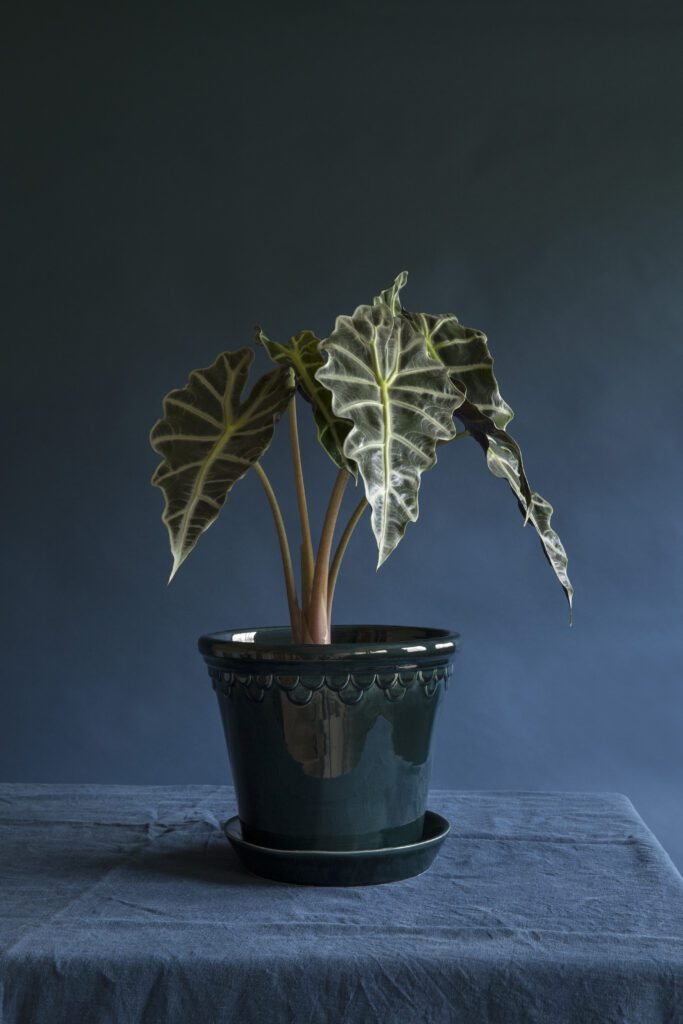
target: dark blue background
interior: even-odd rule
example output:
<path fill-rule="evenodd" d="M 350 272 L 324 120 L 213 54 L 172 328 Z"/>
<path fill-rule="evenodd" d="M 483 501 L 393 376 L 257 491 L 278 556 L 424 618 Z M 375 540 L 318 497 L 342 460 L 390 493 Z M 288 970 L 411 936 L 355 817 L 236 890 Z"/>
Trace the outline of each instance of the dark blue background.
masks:
<path fill-rule="evenodd" d="M 681 637 L 681 249 L 683 150 L 681 123 L 683 17 L 679 3 L 443 3 L 27 5 L 7 19 L 3 132 L 8 159 L 4 323 L 3 663 L 0 775 L 5 780 L 196 782 L 227 780 L 226 756 L 216 708 L 194 641 L 205 629 L 285 621 L 275 534 L 256 477 L 240 482 L 217 523 L 167 590 L 170 561 L 147 435 L 165 393 L 225 348 L 249 344 L 257 319 L 276 338 L 308 326 L 320 332 L 408 268 L 410 308 L 455 311 L 465 323 L 487 330 L 533 486 L 553 502 L 577 591 L 575 626 L 569 630 L 563 596 L 505 484 L 490 477 L 473 442 L 448 446 L 423 482 L 420 520 L 378 575 L 368 522 L 355 538 L 338 592 L 337 621 L 381 621 L 455 626 L 466 639 L 438 729 L 434 784 L 457 788 L 615 790 L 628 793 L 679 863 L 683 862 Z M 303 417 L 309 488 L 318 514 L 332 482 L 331 468 Z M 293 508 L 284 428 L 266 462 L 289 514 Z"/>

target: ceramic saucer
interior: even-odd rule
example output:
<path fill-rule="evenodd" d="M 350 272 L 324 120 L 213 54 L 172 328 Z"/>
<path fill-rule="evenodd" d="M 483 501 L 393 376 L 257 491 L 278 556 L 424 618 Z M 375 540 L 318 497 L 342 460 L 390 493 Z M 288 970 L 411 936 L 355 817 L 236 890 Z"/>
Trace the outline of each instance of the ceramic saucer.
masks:
<path fill-rule="evenodd" d="M 450 823 L 436 812 L 426 811 L 422 838 L 416 842 L 400 846 L 366 850 L 338 851 L 303 850 L 286 850 L 260 846 L 243 839 L 239 816 L 231 817 L 223 826 L 225 834 L 243 865 L 253 873 L 277 881 L 292 884 L 322 886 L 357 886 L 399 881 L 420 874 L 428 869 L 450 830 Z"/>

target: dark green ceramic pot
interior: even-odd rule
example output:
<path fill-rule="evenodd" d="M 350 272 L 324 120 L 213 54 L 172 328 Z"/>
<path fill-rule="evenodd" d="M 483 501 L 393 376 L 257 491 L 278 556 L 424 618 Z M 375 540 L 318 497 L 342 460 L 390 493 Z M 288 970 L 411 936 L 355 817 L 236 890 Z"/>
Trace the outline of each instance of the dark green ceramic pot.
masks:
<path fill-rule="evenodd" d="M 198 641 L 218 697 L 228 748 L 244 838 L 249 842 L 280 849 L 367 850 L 413 843 L 422 837 L 430 770 L 430 747 L 435 714 L 452 669 L 451 661 L 458 645 L 458 635 L 445 630 L 373 625 L 333 627 L 331 645 L 292 645 L 288 628 L 233 630 L 204 636 Z"/>

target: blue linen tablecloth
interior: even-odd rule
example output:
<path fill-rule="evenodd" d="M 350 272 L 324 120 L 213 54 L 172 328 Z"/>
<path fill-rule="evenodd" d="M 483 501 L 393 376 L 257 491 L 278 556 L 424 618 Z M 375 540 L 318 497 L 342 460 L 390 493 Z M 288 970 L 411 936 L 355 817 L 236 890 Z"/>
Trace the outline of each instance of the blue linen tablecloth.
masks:
<path fill-rule="evenodd" d="M 683 1022 L 683 880 L 626 798 L 618 795 L 432 792 L 429 806 L 449 817 L 453 829 L 431 871 L 411 880 L 377 887 L 317 889 L 282 885 L 245 874 L 224 837 L 219 823 L 236 811 L 232 789 L 203 786 L 169 787 L 0 785 L 0 980 L 2 1024 L 152 1024 L 250 1024 L 362 1022 L 584 1024 Z"/>

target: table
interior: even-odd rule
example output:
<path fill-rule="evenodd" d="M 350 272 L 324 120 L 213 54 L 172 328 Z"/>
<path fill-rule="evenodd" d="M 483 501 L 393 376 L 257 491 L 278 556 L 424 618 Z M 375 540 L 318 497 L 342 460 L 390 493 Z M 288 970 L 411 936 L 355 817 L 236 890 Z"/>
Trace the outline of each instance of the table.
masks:
<path fill-rule="evenodd" d="M 529 1024 L 683 1023 L 683 880 L 627 799 L 621 795 L 432 791 L 429 806 L 450 818 L 453 829 L 431 871 L 411 880 L 377 887 L 316 889 L 282 885 L 244 874 L 221 831 L 220 822 L 235 812 L 234 793 L 227 787 L 195 786 L 172 787 L 5 785 L 0 786 L 0 987 L 3 1024 L 129 1024 L 223 1024 L 279 1024 L 494 1022 Z"/>

